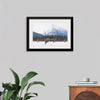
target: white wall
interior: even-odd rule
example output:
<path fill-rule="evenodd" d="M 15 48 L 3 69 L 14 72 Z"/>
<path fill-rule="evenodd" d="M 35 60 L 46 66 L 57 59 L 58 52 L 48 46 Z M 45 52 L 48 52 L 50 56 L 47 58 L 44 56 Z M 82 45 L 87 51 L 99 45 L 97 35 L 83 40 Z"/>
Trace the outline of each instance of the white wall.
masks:
<path fill-rule="evenodd" d="M 9 70 L 9 66 L 13 69 L 22 77 L 26 74 L 26 72 L 33 70 L 39 73 L 39 76 L 36 77 L 35 80 L 41 80 L 45 82 L 46 83 L 46 87 L 36 86 L 35 89 L 39 94 L 39 97 L 35 98 L 35 100 L 68 100 L 69 96 L 68 91 L 68 85 L 76 83 L 74 82 L 80 80 L 81 80 L 85 77 L 90 77 L 92 81 L 93 80 L 97 80 L 100 84 L 100 63 L 99 59 L 100 55 L 100 47 L 99 45 L 100 41 L 99 37 L 100 37 L 100 4 L 100 0 L 0 0 L 0 83 L 5 82 L 13 82 L 14 80 L 13 76 Z M 73 16 L 74 18 L 74 52 L 26 52 L 26 17 L 28 16 Z M 0 85 L 0 89 L 2 90 L 1 85 Z"/>

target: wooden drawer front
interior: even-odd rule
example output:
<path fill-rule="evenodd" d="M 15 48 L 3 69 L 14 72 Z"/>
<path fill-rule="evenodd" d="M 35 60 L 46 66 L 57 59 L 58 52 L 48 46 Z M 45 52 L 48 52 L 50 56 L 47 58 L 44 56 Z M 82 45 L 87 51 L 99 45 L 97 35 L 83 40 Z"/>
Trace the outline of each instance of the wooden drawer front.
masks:
<path fill-rule="evenodd" d="M 84 95 L 87 94 L 87 96 L 89 96 L 90 99 L 90 94 L 92 98 L 92 96 L 97 95 L 98 97 L 100 96 L 100 86 L 71 86 L 69 87 L 69 100 L 75 100 L 76 96 L 78 96 L 79 94 L 83 93 Z M 84 100 L 84 99 L 81 99 Z M 85 92 L 87 92 L 85 93 Z M 97 99 L 97 100 L 99 100 Z M 84 93 L 83 92 L 84 92 Z M 80 97 L 81 97 L 81 96 Z M 96 99 L 95 100 L 96 100 Z M 99 99 L 100 100 L 100 99 Z"/>

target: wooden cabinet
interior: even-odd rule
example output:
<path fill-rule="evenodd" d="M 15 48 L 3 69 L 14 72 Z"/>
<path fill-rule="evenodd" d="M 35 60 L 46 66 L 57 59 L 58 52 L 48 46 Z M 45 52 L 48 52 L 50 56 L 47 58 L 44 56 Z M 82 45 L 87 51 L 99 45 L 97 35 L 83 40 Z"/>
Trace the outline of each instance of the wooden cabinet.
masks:
<path fill-rule="evenodd" d="M 100 100 L 100 86 L 69 86 L 69 100 Z"/>

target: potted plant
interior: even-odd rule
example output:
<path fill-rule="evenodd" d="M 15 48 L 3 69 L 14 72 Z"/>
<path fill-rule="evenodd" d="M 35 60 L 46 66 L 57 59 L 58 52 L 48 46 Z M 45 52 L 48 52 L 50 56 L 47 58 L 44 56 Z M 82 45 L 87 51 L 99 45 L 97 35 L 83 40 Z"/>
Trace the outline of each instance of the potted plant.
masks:
<path fill-rule="evenodd" d="M 38 95 L 38 93 L 31 93 L 28 91 L 31 87 L 31 86 L 39 84 L 43 86 L 45 86 L 45 84 L 43 82 L 39 81 L 34 81 L 30 83 L 28 83 L 30 79 L 39 74 L 33 71 L 29 72 L 22 78 L 21 83 L 18 75 L 14 70 L 13 71 L 10 67 L 10 70 L 13 74 L 15 79 L 15 83 L 14 84 L 12 83 L 2 83 L 2 88 L 3 86 L 4 90 L 2 93 L 2 100 L 27 100 L 33 97 L 39 96 Z M 26 87 L 26 91 L 24 95 L 23 97 L 22 95 L 23 91 Z"/>

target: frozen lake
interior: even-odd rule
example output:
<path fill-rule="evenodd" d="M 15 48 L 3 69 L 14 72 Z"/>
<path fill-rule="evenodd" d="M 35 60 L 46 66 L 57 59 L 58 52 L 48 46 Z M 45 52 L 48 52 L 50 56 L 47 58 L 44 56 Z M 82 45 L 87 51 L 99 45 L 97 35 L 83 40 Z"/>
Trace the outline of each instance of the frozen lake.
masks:
<path fill-rule="evenodd" d="M 67 42 L 47 42 L 45 45 L 45 42 L 32 42 L 30 46 L 30 48 L 61 48 L 59 49 L 63 48 L 62 49 L 66 48 L 70 48 L 70 44 Z"/>

